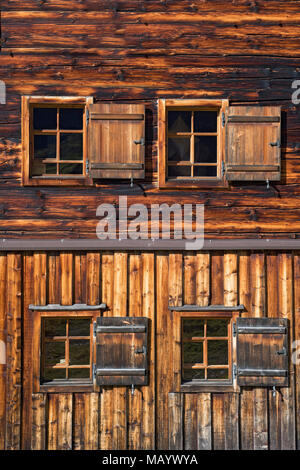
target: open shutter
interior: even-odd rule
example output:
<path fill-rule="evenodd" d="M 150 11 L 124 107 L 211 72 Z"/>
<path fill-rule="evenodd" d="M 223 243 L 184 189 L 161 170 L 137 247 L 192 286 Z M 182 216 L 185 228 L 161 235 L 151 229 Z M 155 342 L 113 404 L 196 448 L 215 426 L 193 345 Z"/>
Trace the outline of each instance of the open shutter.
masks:
<path fill-rule="evenodd" d="M 227 109 L 226 130 L 226 161 L 225 168 L 227 180 L 238 181 L 280 180 L 280 172 L 281 118 L 281 108 L 277 106 L 232 106 Z"/>
<path fill-rule="evenodd" d="M 148 325 L 149 319 L 142 317 L 103 317 L 97 319 L 96 330 L 96 360 L 95 377 L 96 385 L 147 385 L 148 381 L 147 356 L 147 341 Z"/>
<path fill-rule="evenodd" d="M 237 381 L 240 386 L 288 386 L 288 320 L 279 318 L 237 318 Z"/>
<path fill-rule="evenodd" d="M 97 103 L 89 106 L 89 124 L 88 128 L 89 142 L 89 175 L 93 178 L 140 179 L 144 178 L 145 128 L 145 110 L 144 105 L 136 104 Z"/>

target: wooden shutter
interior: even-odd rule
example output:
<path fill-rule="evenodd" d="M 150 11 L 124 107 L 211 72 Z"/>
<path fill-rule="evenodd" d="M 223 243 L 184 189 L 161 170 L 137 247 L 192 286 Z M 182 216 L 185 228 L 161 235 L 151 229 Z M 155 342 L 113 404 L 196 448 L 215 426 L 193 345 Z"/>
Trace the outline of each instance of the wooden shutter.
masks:
<path fill-rule="evenodd" d="M 149 319 L 141 317 L 105 317 L 97 319 L 96 334 L 96 364 L 95 375 L 96 385 L 146 385 L 148 380 L 147 353 L 147 341 L 148 325 Z"/>
<path fill-rule="evenodd" d="M 281 108 L 277 106 L 232 106 L 227 109 L 226 128 L 226 159 L 225 168 L 227 180 L 238 181 L 280 180 L 280 170 L 281 120 Z"/>
<path fill-rule="evenodd" d="M 88 127 L 89 143 L 89 175 L 93 178 L 105 178 L 128 179 L 132 178 L 137 179 L 144 178 L 145 130 L 145 112 L 144 105 L 137 104 L 98 103 L 89 106 L 89 123 Z"/>
<path fill-rule="evenodd" d="M 238 318 L 236 326 L 237 332 L 237 381 L 239 385 L 246 386 L 288 386 L 288 320 L 279 318 Z"/>

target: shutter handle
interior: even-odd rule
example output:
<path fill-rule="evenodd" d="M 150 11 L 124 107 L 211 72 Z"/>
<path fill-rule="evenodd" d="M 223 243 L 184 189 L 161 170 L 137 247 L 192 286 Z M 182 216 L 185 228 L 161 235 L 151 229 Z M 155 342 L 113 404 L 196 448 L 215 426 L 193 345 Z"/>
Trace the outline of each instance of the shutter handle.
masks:
<path fill-rule="evenodd" d="M 280 145 L 280 143 L 278 139 L 276 142 L 271 142 L 268 144 L 272 147 L 279 147 Z"/>
<path fill-rule="evenodd" d="M 283 349 L 279 351 L 276 351 L 276 354 L 279 355 L 286 355 L 286 349 L 284 346 Z"/>
<path fill-rule="evenodd" d="M 136 145 L 141 144 L 139 145 L 145 146 L 145 142 L 144 138 L 139 139 L 141 140 L 134 140 L 134 142 Z"/>
<path fill-rule="evenodd" d="M 137 354 L 146 354 L 147 350 L 145 346 L 143 346 L 142 349 L 137 349 L 134 351 L 136 355 Z"/>

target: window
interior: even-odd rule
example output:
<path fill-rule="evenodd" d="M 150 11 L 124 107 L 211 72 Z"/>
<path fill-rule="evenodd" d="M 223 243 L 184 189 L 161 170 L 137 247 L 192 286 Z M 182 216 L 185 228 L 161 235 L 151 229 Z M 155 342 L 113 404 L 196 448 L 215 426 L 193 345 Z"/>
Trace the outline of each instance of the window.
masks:
<path fill-rule="evenodd" d="M 73 98 L 64 99 L 55 98 L 23 97 L 22 118 L 24 159 L 23 166 L 23 178 L 24 184 L 66 184 L 75 183 L 80 184 L 86 180 L 87 145 L 86 104 L 91 101 L 90 98 Z"/>
<path fill-rule="evenodd" d="M 281 129 L 281 109 L 277 106 L 229 106 L 228 100 L 187 100 L 159 100 L 158 111 L 158 147 L 159 169 L 159 188 L 181 188 L 226 187 L 229 181 L 280 181 L 281 167 L 280 163 Z"/>
<path fill-rule="evenodd" d="M 236 360 L 236 339 L 233 333 L 233 324 L 238 316 L 238 311 L 216 311 L 207 313 L 202 311 L 187 311 L 184 307 L 172 312 L 174 315 L 174 380 L 178 387 L 182 391 L 212 391 L 217 390 L 232 391 L 236 390 L 237 382 L 233 371 Z"/>
<path fill-rule="evenodd" d="M 93 366 L 95 359 L 95 351 L 93 329 L 93 323 L 98 315 L 85 311 L 75 312 L 58 312 L 34 311 L 34 320 L 33 356 L 34 378 L 34 390 L 38 392 L 43 390 L 48 391 L 53 391 L 61 389 L 88 390 L 93 390 Z"/>
<path fill-rule="evenodd" d="M 193 186 L 208 185 L 217 186 L 224 183 L 223 173 L 224 161 L 224 147 L 222 143 L 224 136 L 224 128 L 222 120 L 228 100 L 161 100 L 159 108 L 160 119 L 159 140 L 160 187 L 169 186 L 176 187 L 184 185 Z"/>

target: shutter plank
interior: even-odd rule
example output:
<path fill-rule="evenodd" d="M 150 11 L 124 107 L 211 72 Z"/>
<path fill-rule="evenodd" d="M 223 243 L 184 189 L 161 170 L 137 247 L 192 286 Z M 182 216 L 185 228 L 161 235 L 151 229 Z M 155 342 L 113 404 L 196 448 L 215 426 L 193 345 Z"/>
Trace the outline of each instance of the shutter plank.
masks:
<path fill-rule="evenodd" d="M 99 103 L 90 105 L 89 110 L 90 119 L 88 131 L 89 139 L 89 161 L 90 175 L 92 178 L 119 179 L 140 179 L 144 178 L 145 120 L 145 110 L 144 105 L 138 104 Z"/>
<path fill-rule="evenodd" d="M 281 169 L 280 164 L 281 119 L 281 108 L 277 106 L 236 106 L 228 108 L 227 114 L 226 135 L 226 179 L 233 181 L 276 181 L 280 180 Z"/>

